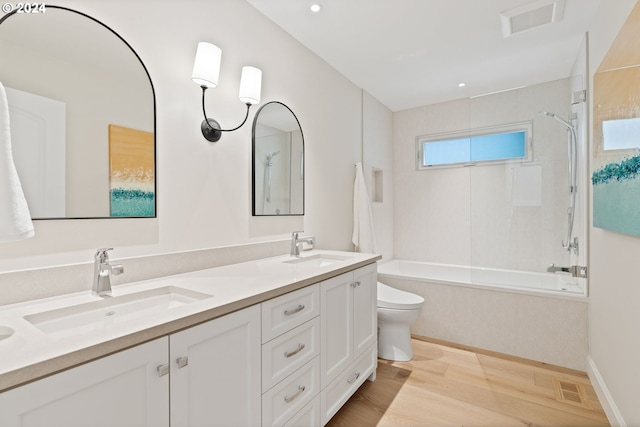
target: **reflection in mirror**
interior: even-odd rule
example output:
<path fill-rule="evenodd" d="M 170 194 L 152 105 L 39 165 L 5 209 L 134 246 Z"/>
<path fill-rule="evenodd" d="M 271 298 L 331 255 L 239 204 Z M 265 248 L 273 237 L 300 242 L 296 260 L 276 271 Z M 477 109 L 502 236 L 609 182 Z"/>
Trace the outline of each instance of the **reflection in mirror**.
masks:
<path fill-rule="evenodd" d="M 252 173 L 253 192 L 252 203 L 254 216 L 294 215 L 304 215 L 304 141 L 301 127 L 295 114 L 284 104 L 276 101 L 272 101 L 262 106 L 256 113 L 253 124 L 252 147 L 253 164 Z"/>
<path fill-rule="evenodd" d="M 12 144 L 15 162 L 33 219 L 131 217 L 155 217 L 155 94 L 149 75 L 143 63 L 127 42 L 104 24 L 82 13 L 62 7 L 46 5 L 46 14 L 8 14 L 0 19 L 0 80 L 7 90 L 10 113 Z"/>

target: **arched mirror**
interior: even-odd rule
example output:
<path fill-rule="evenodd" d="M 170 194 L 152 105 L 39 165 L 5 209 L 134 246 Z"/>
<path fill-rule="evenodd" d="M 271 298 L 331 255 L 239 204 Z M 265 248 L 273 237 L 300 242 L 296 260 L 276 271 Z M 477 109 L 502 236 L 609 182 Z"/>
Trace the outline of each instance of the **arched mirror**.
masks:
<path fill-rule="evenodd" d="M 273 101 L 263 105 L 256 113 L 253 124 L 252 139 L 252 178 L 253 187 L 252 198 L 253 216 L 304 215 L 304 142 L 302 130 L 297 118 L 291 109 L 281 102 Z"/>
<path fill-rule="evenodd" d="M 6 89 L 9 106 L 13 155 L 33 219 L 139 217 L 156 217 L 155 138 L 155 94 L 147 69 L 131 46 L 110 28 L 88 15 L 63 7 L 47 5 L 43 14 L 9 13 L 0 19 L 0 80 Z"/>

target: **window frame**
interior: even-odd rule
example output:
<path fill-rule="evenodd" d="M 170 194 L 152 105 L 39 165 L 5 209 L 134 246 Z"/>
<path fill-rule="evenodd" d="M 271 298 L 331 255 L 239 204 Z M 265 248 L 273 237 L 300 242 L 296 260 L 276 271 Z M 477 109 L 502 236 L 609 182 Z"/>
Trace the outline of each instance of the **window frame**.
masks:
<path fill-rule="evenodd" d="M 533 121 L 523 121 L 514 123 L 457 131 L 423 135 L 417 136 L 415 140 L 416 158 L 416 170 L 430 170 L 448 168 L 464 167 L 480 165 L 490 165 L 514 163 L 524 163 L 533 161 L 533 151 L 532 147 L 533 135 Z M 423 147 L 426 143 L 460 139 L 466 138 L 525 131 L 525 138 L 524 147 L 525 153 L 523 157 L 473 161 L 465 162 L 460 162 L 432 165 L 424 165 L 423 160 Z"/>

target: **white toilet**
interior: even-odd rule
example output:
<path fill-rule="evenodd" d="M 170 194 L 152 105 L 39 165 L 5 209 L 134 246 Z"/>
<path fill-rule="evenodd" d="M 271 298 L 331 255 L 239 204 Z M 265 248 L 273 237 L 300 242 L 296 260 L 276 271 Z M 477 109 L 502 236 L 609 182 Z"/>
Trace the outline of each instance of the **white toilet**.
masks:
<path fill-rule="evenodd" d="M 414 294 L 396 289 L 378 282 L 377 287 L 378 349 L 378 358 L 397 361 L 407 361 L 413 358 L 410 333 L 410 326 L 419 316 L 425 299 Z"/>

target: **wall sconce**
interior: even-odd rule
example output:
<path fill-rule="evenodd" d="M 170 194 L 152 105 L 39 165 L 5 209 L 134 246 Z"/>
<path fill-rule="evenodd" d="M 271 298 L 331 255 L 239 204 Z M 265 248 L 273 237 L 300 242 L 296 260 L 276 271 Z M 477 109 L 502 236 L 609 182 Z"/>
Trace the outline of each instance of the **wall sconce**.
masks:
<path fill-rule="evenodd" d="M 244 125 L 248 118 L 249 110 L 252 105 L 260 103 L 262 70 L 251 66 L 243 66 L 242 70 L 239 94 L 239 99 L 246 104 L 247 108 L 246 114 L 242 123 L 237 127 L 230 129 L 222 129 L 219 123 L 214 119 L 207 117 L 205 106 L 205 92 L 210 87 L 215 88 L 218 82 L 222 50 L 218 47 L 208 42 L 199 42 L 197 49 L 196 56 L 192 74 L 192 80 L 202 87 L 202 107 L 204 119 L 201 125 L 201 130 L 204 137 L 211 142 L 216 142 L 221 138 L 222 132 L 229 132 L 237 130 Z"/>

